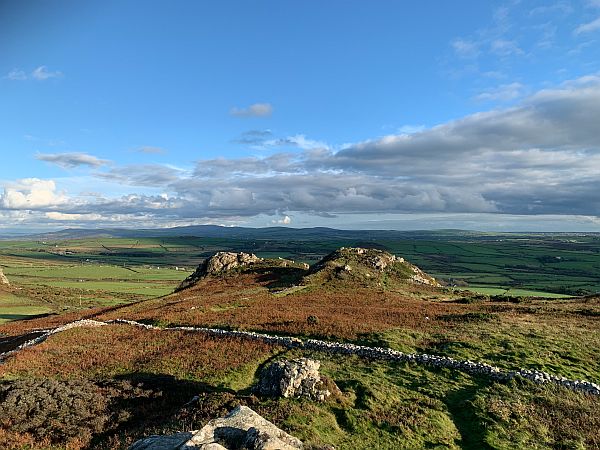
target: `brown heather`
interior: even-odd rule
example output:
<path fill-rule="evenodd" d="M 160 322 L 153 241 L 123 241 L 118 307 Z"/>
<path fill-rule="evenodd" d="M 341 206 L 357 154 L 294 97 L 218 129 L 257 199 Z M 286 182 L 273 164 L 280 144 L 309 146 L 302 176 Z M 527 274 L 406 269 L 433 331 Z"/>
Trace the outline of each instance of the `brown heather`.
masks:
<path fill-rule="evenodd" d="M 253 362 L 264 360 L 274 351 L 275 347 L 262 343 L 236 339 L 216 339 L 197 333 L 150 331 L 129 326 L 113 325 L 96 328 L 76 328 L 53 336 L 39 345 L 25 349 L 9 359 L 0 366 L 0 376 L 9 377 L 57 378 L 64 379 L 83 376 L 93 378 L 115 376 L 134 373 L 144 373 L 170 375 L 179 378 L 201 380 L 216 380 Z"/>

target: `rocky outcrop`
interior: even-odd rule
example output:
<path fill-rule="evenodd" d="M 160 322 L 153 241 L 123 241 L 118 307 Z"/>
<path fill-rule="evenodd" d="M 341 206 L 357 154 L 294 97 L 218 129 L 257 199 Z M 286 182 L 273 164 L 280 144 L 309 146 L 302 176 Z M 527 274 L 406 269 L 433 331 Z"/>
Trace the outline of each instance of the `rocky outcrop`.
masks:
<path fill-rule="evenodd" d="M 409 281 L 414 283 L 438 287 L 439 283 L 433 278 L 414 265 L 386 251 L 372 248 L 351 248 L 343 247 L 326 256 L 312 267 L 305 281 L 309 283 L 314 280 L 325 281 L 335 279 L 347 280 L 352 279 L 363 281 L 381 281 L 385 276 L 391 279 Z"/>
<path fill-rule="evenodd" d="M 1 268 L 0 269 L 0 286 L 10 286 L 10 283 L 8 279 L 4 274 Z"/>
<path fill-rule="evenodd" d="M 332 394 L 325 388 L 321 380 L 319 372 L 320 362 L 306 358 L 299 358 L 299 359 L 279 361 L 273 363 L 262 370 L 260 376 L 258 384 L 255 388 L 255 392 L 260 395 L 274 397 L 294 397 L 298 398 L 302 397 L 317 401 L 323 401 Z"/>
<path fill-rule="evenodd" d="M 238 406 L 225 417 L 213 420 L 199 430 L 167 436 L 151 436 L 138 441 L 131 446 L 129 450 L 191 450 L 195 449 L 210 450 L 231 450 L 235 449 L 262 450 L 289 450 L 302 449 L 303 445 L 301 441 L 283 431 L 246 406 Z"/>
<path fill-rule="evenodd" d="M 178 287 L 176 291 L 182 290 L 192 286 L 202 279 L 209 276 L 217 276 L 236 268 L 249 266 L 262 261 L 262 258 L 257 257 L 256 255 L 242 252 L 238 253 L 230 252 L 218 252 L 204 261 L 196 270 L 193 274 L 186 278 Z"/>

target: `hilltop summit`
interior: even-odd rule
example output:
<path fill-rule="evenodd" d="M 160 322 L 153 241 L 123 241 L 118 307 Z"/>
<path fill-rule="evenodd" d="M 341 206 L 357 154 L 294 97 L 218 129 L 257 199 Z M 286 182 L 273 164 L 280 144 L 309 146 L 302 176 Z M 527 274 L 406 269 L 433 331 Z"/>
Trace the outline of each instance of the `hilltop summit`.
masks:
<path fill-rule="evenodd" d="M 320 283 L 338 280 L 351 280 L 364 282 L 388 280 L 409 282 L 436 287 L 441 285 L 434 278 L 424 272 L 416 266 L 386 251 L 372 248 L 351 248 L 343 247 L 326 256 L 320 261 L 311 267 L 304 281 L 310 283 Z"/>
<path fill-rule="evenodd" d="M 192 287 L 204 279 L 211 277 L 220 277 L 229 273 L 270 271 L 275 279 L 286 278 L 285 284 L 320 285 L 329 282 L 357 282 L 369 285 L 378 284 L 410 283 L 436 287 L 441 286 L 435 279 L 416 266 L 386 251 L 372 248 L 355 248 L 343 247 L 329 254 L 310 267 L 306 264 L 284 259 L 264 259 L 250 253 L 219 252 L 210 257 L 200 264 L 194 273 L 188 277 L 177 287 L 176 292 Z"/>
<path fill-rule="evenodd" d="M 184 280 L 178 287 L 176 291 L 182 290 L 192 286 L 205 277 L 219 275 L 230 270 L 240 267 L 245 267 L 262 261 L 262 259 L 253 254 L 241 252 L 237 253 L 231 252 L 218 252 L 199 265 L 195 272 Z"/>

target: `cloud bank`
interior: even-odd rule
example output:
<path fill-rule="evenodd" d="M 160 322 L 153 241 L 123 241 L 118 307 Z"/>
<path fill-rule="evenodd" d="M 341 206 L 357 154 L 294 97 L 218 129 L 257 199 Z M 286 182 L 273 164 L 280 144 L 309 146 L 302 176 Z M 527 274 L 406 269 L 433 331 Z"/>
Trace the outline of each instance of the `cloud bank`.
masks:
<path fill-rule="evenodd" d="M 149 220 L 156 222 L 239 219 L 263 215 L 283 217 L 282 225 L 293 212 L 331 218 L 337 214 L 421 214 L 570 215 L 597 218 L 600 214 L 600 136 L 598 120 L 600 116 L 600 76 L 592 75 L 565 84 L 558 88 L 539 91 L 521 101 L 517 106 L 478 113 L 416 132 L 395 134 L 367 140 L 336 149 L 297 135 L 293 152 L 279 151 L 263 157 L 223 158 L 199 160 L 190 171 L 159 164 L 102 167 L 105 162 L 84 154 L 38 155 L 40 159 L 68 167 L 84 165 L 98 170 L 92 173 L 99 183 L 108 182 L 121 185 L 129 193 L 120 197 L 65 197 L 51 180 L 23 180 L 5 188 L 0 198 L 1 209 L 38 212 L 46 220 L 70 220 L 102 217 L 106 221 L 119 217 L 122 221 Z M 243 138 L 254 141 L 276 140 L 270 130 L 247 133 Z"/>

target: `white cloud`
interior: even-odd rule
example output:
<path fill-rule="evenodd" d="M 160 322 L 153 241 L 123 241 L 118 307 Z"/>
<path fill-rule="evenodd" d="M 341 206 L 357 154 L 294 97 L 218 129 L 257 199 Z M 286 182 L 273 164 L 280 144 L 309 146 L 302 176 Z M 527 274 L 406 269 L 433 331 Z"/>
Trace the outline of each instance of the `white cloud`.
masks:
<path fill-rule="evenodd" d="M 569 3 L 564 1 L 560 1 L 555 3 L 536 7 L 529 11 L 530 16 L 550 14 L 556 14 L 567 15 L 573 13 L 573 6 Z"/>
<path fill-rule="evenodd" d="M 273 111 L 273 106 L 269 103 L 256 103 L 244 108 L 235 107 L 230 110 L 230 114 L 237 117 L 267 117 L 272 115 Z"/>
<path fill-rule="evenodd" d="M 506 101 L 513 100 L 520 97 L 524 94 L 525 86 L 517 82 L 508 84 L 504 84 L 492 89 L 488 90 L 477 95 L 475 99 L 479 101 Z"/>
<path fill-rule="evenodd" d="M 477 57 L 480 53 L 479 44 L 476 42 L 464 39 L 459 38 L 451 42 L 452 47 L 458 56 L 464 58 L 473 58 Z"/>
<path fill-rule="evenodd" d="M 281 147 L 290 146 L 297 147 L 304 150 L 307 150 L 319 148 L 329 148 L 329 145 L 322 141 L 314 140 L 306 138 L 306 136 L 302 134 L 297 134 L 297 135 L 276 139 L 271 139 L 263 141 L 259 146 L 264 147 Z"/>
<path fill-rule="evenodd" d="M 574 31 L 574 34 L 579 35 L 579 34 L 588 33 L 600 30 L 600 17 L 598 17 L 598 18 L 588 23 L 582 24 L 577 27 Z"/>
<path fill-rule="evenodd" d="M 40 66 L 32 71 L 31 76 L 33 79 L 41 81 L 53 78 L 61 77 L 63 72 L 57 71 L 49 71 L 47 66 Z"/>
<path fill-rule="evenodd" d="M 84 153 L 75 152 L 73 153 L 47 154 L 36 154 L 36 159 L 52 163 L 64 168 L 73 168 L 82 166 L 86 166 L 96 168 L 109 164 L 109 160 L 103 160 L 91 155 Z"/>
<path fill-rule="evenodd" d="M 22 81 L 30 79 L 40 81 L 44 81 L 53 78 L 58 78 L 63 76 L 62 72 L 58 71 L 49 71 L 47 67 L 43 65 L 36 68 L 28 75 L 24 70 L 16 68 L 11 70 L 4 78 L 15 81 Z"/>
<path fill-rule="evenodd" d="M 17 81 L 25 80 L 28 78 L 26 73 L 23 71 L 19 69 L 12 69 L 5 77 L 5 78 L 10 80 Z"/>
<path fill-rule="evenodd" d="M 120 224 L 191 222 L 213 220 L 217 223 L 264 215 L 261 223 L 285 219 L 284 212 L 298 225 L 303 215 L 363 214 L 365 218 L 375 214 L 428 213 L 451 214 L 475 213 L 518 214 L 551 214 L 600 216 L 600 138 L 597 119 L 600 115 L 600 75 L 593 74 L 529 96 L 510 108 L 495 109 L 470 115 L 413 133 L 400 133 L 333 148 L 313 147 L 296 138 L 296 145 L 304 145 L 309 149 L 276 153 L 263 157 L 223 158 L 199 161 L 193 172 L 164 165 L 113 166 L 108 170 L 95 172 L 87 185 L 102 191 L 102 182 L 114 189 L 113 196 L 67 198 L 57 191 L 53 182 L 40 180 L 24 181 L 7 186 L 0 202 L 0 209 L 27 209 L 37 213 L 28 219 L 45 223 L 49 220 L 69 220 L 72 225 L 97 213 L 103 217 L 98 223 L 121 218 Z M 46 211 L 70 216 L 46 215 Z"/>
<path fill-rule="evenodd" d="M 282 218 L 277 220 L 272 220 L 271 223 L 274 224 L 278 224 L 287 225 L 291 224 L 292 220 L 290 216 L 286 215 Z"/>
<path fill-rule="evenodd" d="M 80 214 L 64 213 L 54 211 L 45 213 L 45 217 L 51 220 L 58 221 L 96 221 L 104 219 L 102 215 L 98 214 Z"/>
<path fill-rule="evenodd" d="M 4 186 L 4 192 L 0 199 L 0 204 L 3 208 L 10 209 L 31 209 L 42 208 L 64 204 L 67 200 L 66 196 L 62 193 L 56 193 L 56 183 L 52 180 L 45 180 L 34 178 L 28 178 L 19 180 L 13 183 Z"/>
<path fill-rule="evenodd" d="M 520 55 L 524 54 L 523 50 L 520 48 L 516 41 L 512 40 L 500 39 L 496 39 L 491 42 L 490 46 L 490 50 L 495 54 L 501 56 Z"/>
<path fill-rule="evenodd" d="M 397 131 L 401 134 L 412 134 L 424 131 L 427 128 L 423 125 L 402 125 Z"/>

